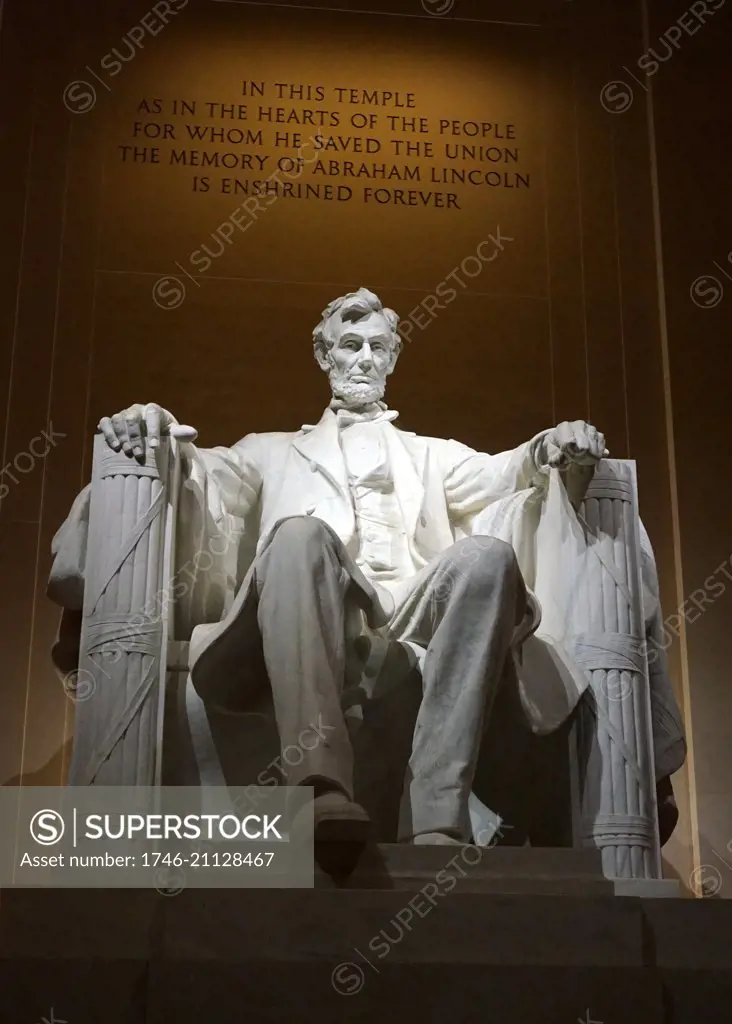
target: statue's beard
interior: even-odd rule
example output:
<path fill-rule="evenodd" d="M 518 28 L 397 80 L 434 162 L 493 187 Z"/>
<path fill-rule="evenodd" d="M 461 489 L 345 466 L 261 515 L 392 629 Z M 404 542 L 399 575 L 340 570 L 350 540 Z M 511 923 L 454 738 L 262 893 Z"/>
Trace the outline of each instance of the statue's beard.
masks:
<path fill-rule="evenodd" d="M 377 378 L 370 383 L 358 382 L 350 379 L 351 373 L 343 373 L 333 366 L 329 373 L 330 384 L 334 398 L 345 407 L 351 409 L 356 409 L 373 404 L 382 400 L 386 389 L 385 381 Z M 356 371 L 353 376 L 361 376 Z"/>

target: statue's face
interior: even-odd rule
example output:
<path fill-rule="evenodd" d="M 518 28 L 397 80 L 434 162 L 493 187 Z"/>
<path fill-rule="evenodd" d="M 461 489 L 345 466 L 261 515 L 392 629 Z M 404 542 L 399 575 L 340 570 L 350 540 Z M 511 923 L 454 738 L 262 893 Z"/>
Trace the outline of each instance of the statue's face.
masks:
<path fill-rule="evenodd" d="M 385 394 L 387 376 L 393 370 L 397 357 L 393 347 L 392 333 L 386 319 L 379 313 L 372 313 L 369 317 L 354 323 L 340 320 L 337 314 L 334 318 L 337 335 L 337 340 L 329 352 L 327 360 L 321 361 L 322 368 L 328 371 L 334 396 L 352 406 L 366 405 L 381 400 Z"/>

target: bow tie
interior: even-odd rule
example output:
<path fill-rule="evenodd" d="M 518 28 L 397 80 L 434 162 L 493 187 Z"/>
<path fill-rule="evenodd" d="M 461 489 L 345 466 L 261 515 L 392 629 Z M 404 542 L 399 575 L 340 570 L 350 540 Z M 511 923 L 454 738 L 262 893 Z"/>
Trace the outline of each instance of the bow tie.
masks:
<path fill-rule="evenodd" d="M 382 403 L 378 403 L 375 407 L 365 410 L 352 410 L 345 408 L 338 408 L 333 410 L 336 414 L 339 428 L 344 429 L 353 424 L 390 422 L 397 418 L 399 414 L 394 410 L 390 410 Z"/>

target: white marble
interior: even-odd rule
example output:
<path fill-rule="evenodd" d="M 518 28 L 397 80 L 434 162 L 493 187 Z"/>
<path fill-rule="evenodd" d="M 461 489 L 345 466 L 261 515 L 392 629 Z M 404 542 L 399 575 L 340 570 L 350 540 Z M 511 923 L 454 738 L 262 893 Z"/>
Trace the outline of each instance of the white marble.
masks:
<path fill-rule="evenodd" d="M 401 351 L 397 315 L 364 288 L 330 304 L 314 332 L 314 356 L 330 382 L 332 398 L 319 423 L 290 433 L 250 434 L 231 447 L 203 449 L 193 444 L 196 434 L 155 403 L 139 403 L 101 422 L 95 452 L 95 484 L 78 501 L 56 540 L 51 595 L 70 611 L 78 604 L 79 582 L 86 575 L 82 661 L 91 670 L 88 621 L 98 607 L 89 597 L 93 566 L 107 567 L 99 587 L 107 615 L 164 622 L 172 641 L 190 641 L 187 663 L 192 668 L 242 610 L 253 587 L 252 565 L 267 547 L 276 523 L 291 516 L 312 516 L 330 526 L 378 595 L 363 626 L 376 640 L 421 584 L 424 567 L 462 538 L 489 535 L 512 545 L 530 595 L 530 613 L 511 646 L 524 711 L 535 733 L 551 732 L 564 721 L 584 695 L 580 725 L 590 737 L 578 760 L 577 844 L 600 845 L 609 877 L 655 878 L 660 871 L 655 803 L 654 748 L 664 750 L 663 775 L 676 770 L 684 758 L 683 730 L 667 676 L 655 676 L 655 706 L 667 710 L 652 721 L 652 697 L 642 641 L 658 606 L 643 605 L 641 569 L 648 575 L 646 594 L 657 589 L 649 545 L 641 546 L 633 464 L 610 462 L 602 433 L 584 421 L 564 422 L 501 454 L 479 453 L 453 440 L 418 436 L 397 427 L 384 400 L 388 376 L 394 371 Z M 73 782 L 90 782 L 88 764 L 98 765 L 97 782 L 119 773 L 120 752 L 129 736 L 108 733 L 114 702 L 100 700 L 101 685 L 78 720 Z M 161 698 L 166 676 L 165 653 L 150 671 L 135 667 L 154 702 L 158 711 L 134 722 L 147 776 L 159 775 Z M 126 503 L 121 538 L 115 549 L 93 525 L 96 517 L 107 516 L 115 501 Z M 133 593 L 128 596 L 130 564 L 119 564 L 127 545 L 150 568 L 134 572 Z M 470 809 L 474 833 L 494 819 L 473 799 Z M 152 474 L 154 483 L 140 482 L 134 499 L 125 500 L 123 480 Z M 102 495 L 99 466 L 112 466 L 115 474 Z M 140 524 L 147 507 L 140 487 L 150 489 L 150 521 Z M 630 696 L 616 701 L 610 687 Z M 413 644 L 420 664 L 425 649 Z M 609 597 L 616 611 L 607 619 Z M 593 498 L 582 504 L 589 484 Z"/>

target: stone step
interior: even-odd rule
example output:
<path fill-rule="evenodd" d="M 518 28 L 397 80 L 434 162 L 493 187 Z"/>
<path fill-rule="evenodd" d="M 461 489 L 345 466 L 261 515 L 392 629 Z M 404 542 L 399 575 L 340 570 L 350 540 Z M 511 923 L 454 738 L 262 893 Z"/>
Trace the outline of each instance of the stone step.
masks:
<path fill-rule="evenodd" d="M 367 847 L 352 874 L 345 878 L 334 879 L 316 867 L 315 887 L 319 889 L 362 889 L 419 891 L 425 886 L 449 875 L 455 879 L 454 889 L 461 892 L 511 894 L 613 896 L 613 883 L 603 876 L 600 851 L 593 849 L 544 848 L 528 847 L 426 846 L 406 844 L 380 844 Z"/>
<path fill-rule="evenodd" d="M 461 893 L 440 882 L 433 900 L 401 891 L 185 890 L 173 897 L 148 890 L 4 890 L 0 912 L 0 1021 L 66 1021 L 70 1024 L 243 1024 L 317 1020 L 319 1024 L 399 1024 L 416 1018 L 422 1024 L 467 1024 L 502 1021 L 532 1024 L 569 1024 L 588 1020 L 613 1024 L 729 1024 L 732 995 L 731 901 L 657 900 Z"/>

